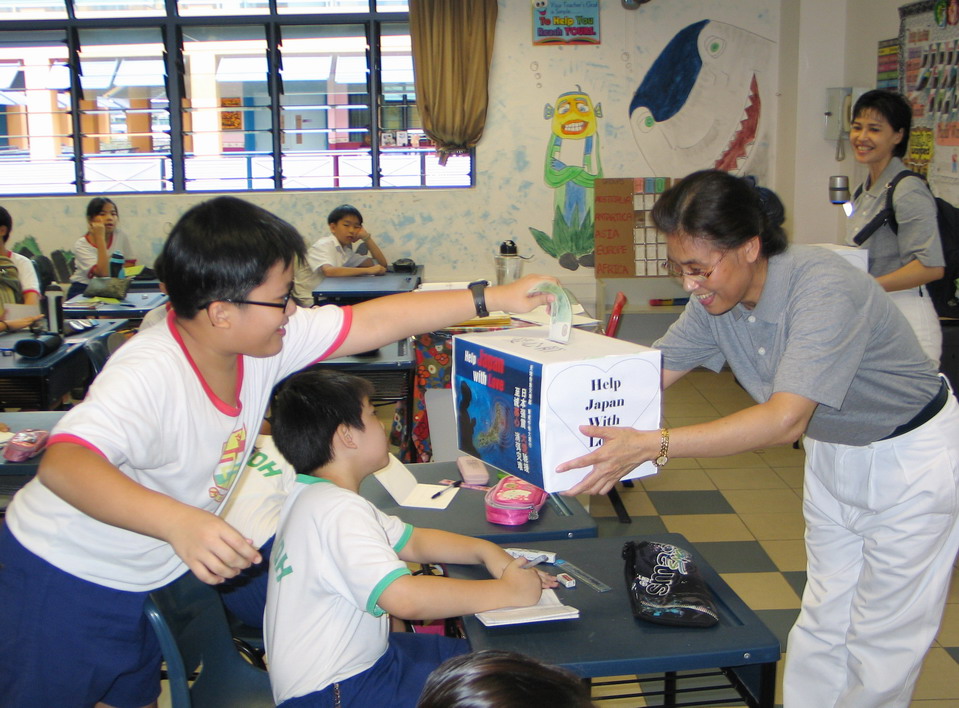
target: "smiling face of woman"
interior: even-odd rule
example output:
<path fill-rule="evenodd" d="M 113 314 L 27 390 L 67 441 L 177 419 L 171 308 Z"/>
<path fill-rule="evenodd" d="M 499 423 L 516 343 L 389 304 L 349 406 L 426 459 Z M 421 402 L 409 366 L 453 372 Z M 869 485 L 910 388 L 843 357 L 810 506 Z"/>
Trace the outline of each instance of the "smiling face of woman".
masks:
<path fill-rule="evenodd" d="M 760 258 L 759 252 L 760 248 L 759 237 L 755 237 L 738 246 L 724 250 L 709 239 L 679 233 L 667 235 L 667 251 L 670 270 L 682 273 L 676 276 L 686 291 L 694 298 L 712 315 L 722 315 L 740 303 L 750 308 L 755 306 L 761 295 L 765 277 L 765 259 Z"/>
<path fill-rule="evenodd" d="M 887 119 L 880 112 L 873 110 L 864 110 L 853 119 L 850 129 L 850 141 L 856 161 L 869 167 L 871 176 L 878 176 L 892 159 L 894 149 L 904 138 L 904 130 L 895 131 Z"/>

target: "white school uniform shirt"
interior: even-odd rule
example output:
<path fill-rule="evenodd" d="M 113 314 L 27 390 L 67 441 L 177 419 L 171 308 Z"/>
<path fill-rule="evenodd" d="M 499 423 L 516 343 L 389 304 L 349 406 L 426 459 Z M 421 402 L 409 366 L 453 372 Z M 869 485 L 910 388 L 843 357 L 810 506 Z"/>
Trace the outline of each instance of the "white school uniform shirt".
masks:
<path fill-rule="evenodd" d="M 140 332 L 115 353 L 93 383 L 84 401 L 65 415 L 52 431 L 50 443 L 73 442 L 100 454 L 137 483 L 198 508 L 217 514 L 249 457 L 274 385 L 286 376 L 326 356 L 338 347 L 349 331 L 351 317 L 349 308 L 324 307 L 309 310 L 299 309 L 289 320 L 281 352 L 269 358 L 240 356 L 236 407 L 218 399 L 199 375 L 173 324 L 175 316 L 172 312 L 165 324 Z M 5 518 L 11 531 L 26 548 L 62 570 L 91 582 L 125 591 L 149 591 L 169 583 L 188 569 L 167 542 L 100 522 L 67 503 L 34 478 L 13 498 Z"/>
<path fill-rule="evenodd" d="M 372 667 L 388 648 L 389 618 L 377 603 L 383 591 L 398 578 L 411 572 L 397 554 L 409 540 L 414 528 L 393 516 L 386 515 L 364 498 L 321 478 L 300 475 L 281 512 L 280 523 L 272 553 L 264 626 L 267 653 L 270 658 L 270 680 L 276 703 L 318 691 L 331 684 L 355 676 Z"/>
<path fill-rule="evenodd" d="M 305 261 L 299 261 L 295 273 L 294 296 L 300 305 L 309 306 L 313 304 L 313 291 L 324 279 L 321 269 L 325 265 L 337 267 L 362 267 L 367 260 L 372 260 L 365 242 L 357 242 L 355 251 L 352 245 L 342 246 L 334 236 L 330 234 L 316 240 L 309 249 Z"/>
<path fill-rule="evenodd" d="M 31 260 L 21 254 L 8 250 L 3 252 L 13 263 L 17 267 L 19 280 L 23 294 L 25 295 L 30 292 L 39 294 L 39 283 L 36 271 Z"/>
<path fill-rule="evenodd" d="M 89 284 L 92 277 L 92 271 L 98 261 L 98 251 L 95 245 L 89 240 L 88 235 L 84 234 L 73 245 L 74 269 L 69 281 Z M 116 251 L 124 253 L 125 243 L 116 231 L 105 247 L 110 254 Z"/>

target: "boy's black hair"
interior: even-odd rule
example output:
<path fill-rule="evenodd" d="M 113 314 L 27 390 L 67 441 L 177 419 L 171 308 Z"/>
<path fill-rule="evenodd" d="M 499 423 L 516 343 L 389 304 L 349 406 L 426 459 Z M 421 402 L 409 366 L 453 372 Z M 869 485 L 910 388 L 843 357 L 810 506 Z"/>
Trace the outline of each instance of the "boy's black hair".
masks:
<path fill-rule="evenodd" d="M 286 379 L 278 388 L 271 409 L 272 434 L 277 448 L 298 474 L 309 474 L 333 460 L 333 439 L 338 427 L 344 425 L 361 430 L 365 429 L 362 416 L 365 401 L 373 394 L 373 386 L 368 380 L 340 371 L 325 369 L 315 369 L 296 373 Z"/>
<path fill-rule="evenodd" d="M 215 198 L 192 207 L 175 224 L 159 254 L 162 276 L 172 306 L 178 317 L 190 319 L 214 301 L 246 299 L 250 291 L 264 282 L 270 269 L 279 262 L 287 267 L 298 257 L 305 259 L 305 246 L 302 237 L 292 225 L 262 208 L 238 198 L 225 196 Z"/>
<path fill-rule="evenodd" d="M 12 217 L 6 208 L 0 206 L 0 227 L 6 227 L 6 231 L 3 237 L 3 242 L 5 243 L 9 237 L 13 226 Z"/>
<path fill-rule="evenodd" d="M 334 224 L 348 216 L 352 216 L 357 219 L 362 226 L 363 220 L 362 215 L 357 208 L 349 204 L 342 204 L 331 211 L 328 216 L 328 224 Z"/>
<path fill-rule="evenodd" d="M 86 216 L 88 221 L 101 213 L 106 204 L 112 204 L 119 214 L 118 208 L 113 200 L 105 197 L 95 197 L 89 201 L 86 210 Z"/>

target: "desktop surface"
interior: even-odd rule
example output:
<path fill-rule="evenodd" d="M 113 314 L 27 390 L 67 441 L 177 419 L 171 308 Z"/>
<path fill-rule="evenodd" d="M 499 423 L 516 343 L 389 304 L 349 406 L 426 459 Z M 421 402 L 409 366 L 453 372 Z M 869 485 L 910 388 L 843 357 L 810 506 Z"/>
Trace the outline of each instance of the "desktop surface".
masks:
<path fill-rule="evenodd" d="M 371 476 L 364 480 L 360 488 L 360 494 L 386 513 L 394 515 L 416 527 L 439 529 L 502 543 L 524 543 L 542 540 L 595 537 L 598 532 L 596 522 L 575 498 L 561 498 L 559 502 L 551 499 L 540 510 L 538 519 L 521 525 L 509 526 L 490 523 L 485 518 L 485 491 L 460 487 L 447 508 L 442 510 L 405 507 L 399 506 L 376 478 Z M 446 479 L 457 481 L 460 477 L 455 461 L 431 463 L 411 464 L 407 466 L 418 482 L 434 484 Z M 495 485 L 496 473 L 491 468 L 490 483 Z M 568 515 L 561 511 L 558 504 L 565 505 Z"/>
<path fill-rule="evenodd" d="M 371 275 L 348 277 L 328 277 L 323 279 L 313 291 L 314 301 L 318 304 L 322 302 L 354 302 L 375 297 L 412 291 L 422 282 L 424 270 L 423 265 L 417 265 L 414 273 L 402 273 L 390 272 L 376 276 Z"/>

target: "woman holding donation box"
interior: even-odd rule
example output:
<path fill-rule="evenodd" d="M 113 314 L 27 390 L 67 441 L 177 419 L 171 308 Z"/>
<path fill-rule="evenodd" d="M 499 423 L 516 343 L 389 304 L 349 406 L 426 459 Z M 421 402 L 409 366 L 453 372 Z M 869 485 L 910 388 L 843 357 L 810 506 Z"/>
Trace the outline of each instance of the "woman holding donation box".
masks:
<path fill-rule="evenodd" d="M 691 174 L 661 196 L 651 215 L 667 239 L 667 269 L 692 296 L 682 315 L 654 346 L 662 351 L 665 388 L 699 365 L 717 371 L 726 364 L 757 404 L 709 423 L 651 431 L 583 425 L 582 433 L 604 441 L 596 451 L 558 466 L 558 472 L 592 466 L 591 473 L 567 493 L 603 493 L 634 467 L 650 459 L 662 468 L 671 457 L 708 457 L 730 455 L 805 439 L 804 505 L 807 578 L 800 615 L 789 636 L 784 681 L 785 708 L 834 706 L 907 706 L 926 651 L 937 632 L 959 543 L 959 439 L 953 434 L 959 424 L 959 404 L 922 349 L 906 319 L 874 278 L 827 250 L 814 246 L 788 246 L 783 228 L 784 209 L 775 194 L 729 174 L 710 170 Z"/>

